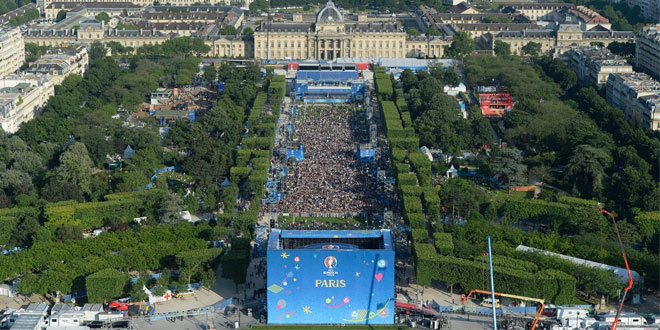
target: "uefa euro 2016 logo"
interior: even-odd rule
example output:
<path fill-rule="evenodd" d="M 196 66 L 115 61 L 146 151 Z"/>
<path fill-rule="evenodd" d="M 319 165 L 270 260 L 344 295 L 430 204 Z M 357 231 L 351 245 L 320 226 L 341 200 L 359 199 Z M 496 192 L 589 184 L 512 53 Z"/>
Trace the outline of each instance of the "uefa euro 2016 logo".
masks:
<path fill-rule="evenodd" d="M 335 269 L 337 265 L 337 260 L 334 256 L 329 256 L 325 258 L 324 263 L 325 267 L 329 270 L 322 272 L 327 276 L 334 276 L 339 273 L 333 270 Z"/>

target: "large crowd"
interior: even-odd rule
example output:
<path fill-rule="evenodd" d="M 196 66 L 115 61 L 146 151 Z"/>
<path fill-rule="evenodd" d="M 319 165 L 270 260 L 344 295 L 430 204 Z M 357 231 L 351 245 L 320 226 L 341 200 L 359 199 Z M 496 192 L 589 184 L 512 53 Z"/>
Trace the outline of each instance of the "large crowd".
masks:
<path fill-rule="evenodd" d="M 359 114 L 355 113 L 350 105 L 331 105 L 326 107 L 312 107 L 305 109 L 299 109 L 294 126 L 297 141 L 304 145 L 304 160 L 288 168 L 290 174 L 282 180 L 281 189 L 285 195 L 283 200 L 274 207 L 270 207 L 271 211 L 284 212 L 301 216 L 353 216 L 358 214 L 378 212 L 382 207 L 377 200 L 377 181 L 370 164 L 355 160 L 356 146 L 364 132 L 360 128 Z"/>

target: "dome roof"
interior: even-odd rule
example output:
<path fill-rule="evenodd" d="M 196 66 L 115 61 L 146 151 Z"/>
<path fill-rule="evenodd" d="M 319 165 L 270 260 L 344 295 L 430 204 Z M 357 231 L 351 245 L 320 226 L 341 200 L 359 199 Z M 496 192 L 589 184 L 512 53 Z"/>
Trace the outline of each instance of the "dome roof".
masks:
<path fill-rule="evenodd" d="M 317 24 L 328 24 L 339 23 L 343 22 L 343 16 L 340 12 L 335 6 L 333 2 L 330 0 L 322 10 L 318 13 L 317 18 Z"/>

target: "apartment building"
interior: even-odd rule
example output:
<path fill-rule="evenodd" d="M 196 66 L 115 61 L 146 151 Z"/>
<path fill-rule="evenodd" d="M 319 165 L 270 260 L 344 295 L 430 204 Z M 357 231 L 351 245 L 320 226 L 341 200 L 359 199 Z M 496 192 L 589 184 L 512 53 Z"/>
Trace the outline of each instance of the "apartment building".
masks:
<path fill-rule="evenodd" d="M 607 48 L 595 47 L 575 47 L 570 50 L 563 53 L 560 57 L 568 67 L 576 73 L 580 84 L 597 88 L 605 87 L 607 83 L 610 73 L 632 73 L 634 68 L 623 58 L 617 55 L 612 54 Z"/>
<path fill-rule="evenodd" d="M 46 54 L 30 65 L 23 73 L 33 75 L 42 75 L 47 77 L 53 84 L 58 85 L 69 75 L 74 74 L 83 75 L 88 64 L 88 55 L 86 47 L 78 47 L 74 48 L 61 48 L 49 49 Z"/>
<path fill-rule="evenodd" d="M 612 106 L 621 109 L 624 113 L 626 119 L 630 121 L 636 118 L 640 118 L 643 127 L 655 130 L 660 130 L 660 82 L 643 73 L 614 73 L 609 76 L 606 87 L 607 102 Z"/>
<path fill-rule="evenodd" d="M 636 63 L 638 68 L 648 73 L 658 79 L 660 79 L 660 24 L 653 26 L 647 26 L 642 29 L 637 37 L 636 48 Z"/>
<path fill-rule="evenodd" d="M 25 61 L 25 50 L 23 37 L 19 28 L 17 27 L 2 27 L 0 30 L 0 78 L 1 78 L 15 72 L 22 66 Z"/>
<path fill-rule="evenodd" d="M 24 76 L 13 75 L 0 79 L 0 125 L 5 132 L 14 133 L 18 130 L 21 124 L 30 120 L 38 115 L 46 104 L 50 96 L 54 95 L 54 84 L 45 76 L 40 76 L 28 75 Z"/>

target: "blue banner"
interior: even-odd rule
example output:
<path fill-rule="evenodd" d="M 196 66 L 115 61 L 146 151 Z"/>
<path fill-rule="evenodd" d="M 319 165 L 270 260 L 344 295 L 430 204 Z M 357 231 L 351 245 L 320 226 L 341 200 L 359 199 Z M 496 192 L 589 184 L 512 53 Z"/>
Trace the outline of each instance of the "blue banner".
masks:
<path fill-rule="evenodd" d="M 317 249 L 294 249 L 286 250 L 272 249 L 272 245 L 267 254 L 267 294 L 268 324 L 393 324 L 395 299 L 394 290 L 394 250 L 340 250 L 339 246 L 328 243 L 322 245 Z M 282 237 L 292 237 L 284 231 Z"/>

